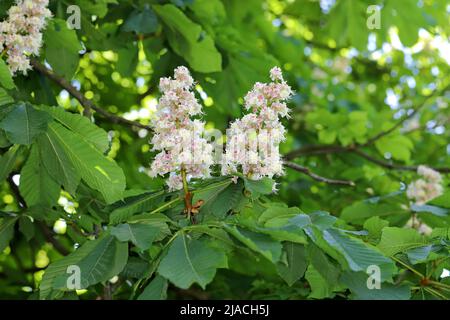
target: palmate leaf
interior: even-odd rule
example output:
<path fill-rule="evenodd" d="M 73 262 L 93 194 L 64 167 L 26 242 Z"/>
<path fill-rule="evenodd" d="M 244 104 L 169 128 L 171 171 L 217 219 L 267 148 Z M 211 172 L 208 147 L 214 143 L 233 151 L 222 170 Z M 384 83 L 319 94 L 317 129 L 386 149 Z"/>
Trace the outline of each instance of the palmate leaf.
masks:
<path fill-rule="evenodd" d="M 127 263 L 128 255 L 128 244 L 121 242 L 111 235 L 105 234 L 98 239 L 86 242 L 78 249 L 69 255 L 53 263 L 46 269 L 40 285 L 40 299 L 47 299 L 51 294 L 53 297 L 52 291 L 67 291 L 67 281 L 71 274 L 66 272 L 69 266 L 78 266 L 80 269 L 81 283 L 81 288 L 86 288 L 94 284 L 108 280 L 121 272 Z"/>
<path fill-rule="evenodd" d="M 74 194 L 76 189 L 79 184 L 81 179 L 81 175 L 76 169 L 66 152 L 63 148 L 55 135 L 49 132 L 46 132 L 38 138 L 37 143 L 40 153 L 40 157 L 44 166 L 51 177 L 61 185 L 62 185 L 67 192 Z"/>
<path fill-rule="evenodd" d="M 428 244 L 425 238 L 421 235 L 414 229 L 408 229 L 393 227 L 387 227 L 383 229 L 380 242 L 378 245 L 379 250 L 388 256 L 392 256 L 398 253 L 403 252 L 415 248 L 422 247 Z"/>
<path fill-rule="evenodd" d="M 357 238 L 350 236 L 342 231 L 334 228 L 323 231 L 323 237 L 326 242 L 344 256 L 351 270 L 356 271 L 366 271 L 369 266 L 374 265 L 380 267 L 382 279 L 389 279 L 396 270 L 395 263 L 384 255 L 377 249 Z"/>
<path fill-rule="evenodd" d="M 153 8 L 166 27 L 165 30 L 170 45 L 175 52 L 184 58 L 195 71 L 207 73 L 221 71 L 222 56 L 216 48 L 214 41 L 208 34 L 204 33 L 200 25 L 196 24 L 185 15 L 182 11 L 172 4 L 154 5 Z"/>
<path fill-rule="evenodd" d="M 0 128 L 4 129 L 9 140 L 14 143 L 28 145 L 32 143 L 35 139 L 38 136 L 47 130 L 47 127 L 51 117 L 45 112 L 37 110 L 31 105 L 27 103 L 19 103 L 14 105 L 11 111 L 4 117 L 0 123 Z"/>
<path fill-rule="evenodd" d="M 6 105 L 14 102 L 14 99 L 8 95 L 4 89 L 0 88 L 0 106 Z"/>
<path fill-rule="evenodd" d="M 243 185 L 240 179 L 236 184 L 232 183 L 226 184 L 219 183 L 216 188 L 212 188 L 204 192 L 200 190 L 194 194 L 193 203 L 200 199 L 204 201 L 204 203 L 201 208 L 201 213 L 204 214 L 206 219 L 224 218 L 229 211 L 235 209 L 238 204 L 243 197 Z"/>
<path fill-rule="evenodd" d="M 122 31 L 127 32 L 131 32 L 133 31 L 138 34 L 143 34 L 152 33 L 156 31 L 158 26 L 158 21 L 156 15 L 150 7 L 146 6 L 142 11 L 134 10 L 126 20 L 123 25 Z"/>
<path fill-rule="evenodd" d="M 341 282 L 349 288 L 353 295 L 353 298 L 359 300 L 409 300 L 411 293 L 409 286 L 405 285 L 395 285 L 388 283 L 381 283 L 379 289 L 375 288 L 370 289 L 367 285 L 370 281 L 368 274 L 361 272 L 345 272 L 340 279 Z"/>
<path fill-rule="evenodd" d="M 14 226 L 18 218 L 16 217 L 3 217 L 5 218 L 0 218 L 0 252 L 2 252 L 9 244 L 14 234 Z"/>
<path fill-rule="evenodd" d="M 66 21 L 59 19 L 52 19 L 44 32 L 45 54 L 46 59 L 56 73 L 67 79 L 71 79 L 76 71 L 78 66 L 79 58 L 79 51 L 83 49 L 78 39 L 76 31 L 68 29 Z"/>
<path fill-rule="evenodd" d="M 107 203 L 112 203 L 121 199 L 125 188 L 125 177 L 122 170 L 113 160 L 106 157 L 97 149 L 84 140 L 82 136 L 67 129 L 54 122 L 49 125 L 49 135 L 53 137 L 59 143 L 77 171 L 80 173 L 81 177 L 89 187 L 100 192 Z"/>
<path fill-rule="evenodd" d="M 212 281 L 216 273 L 217 268 L 227 268 L 227 258 L 224 252 L 209 246 L 207 241 L 199 239 L 193 239 L 181 232 L 175 239 L 171 245 L 166 256 L 162 260 L 158 268 L 158 273 L 178 287 L 184 289 L 189 288 L 193 283 L 197 283 L 204 289 L 208 283 Z"/>
<path fill-rule="evenodd" d="M 121 224 L 112 228 L 110 233 L 118 239 L 118 240 L 123 242 L 130 241 L 137 246 L 140 250 L 146 250 L 151 247 L 153 242 L 160 233 L 159 229 L 152 225 L 146 224 L 133 223 L 131 224 Z"/>
<path fill-rule="evenodd" d="M 138 213 L 142 213 L 150 210 L 156 207 L 163 200 L 164 194 L 163 190 L 156 192 L 150 192 L 144 193 L 140 195 L 129 197 L 113 205 L 114 208 L 110 215 L 110 223 L 115 224 L 125 221 L 135 214 Z"/>
<path fill-rule="evenodd" d="M 311 288 L 311 292 L 308 298 L 317 299 L 330 298 L 334 296 L 334 292 L 336 288 L 336 286 L 327 282 L 326 280 L 312 264 L 310 264 L 305 274 L 305 277 L 309 284 Z"/>
<path fill-rule="evenodd" d="M 292 242 L 285 242 L 283 245 L 284 252 L 286 256 L 286 261 L 280 261 L 277 265 L 277 269 L 278 273 L 286 282 L 290 286 L 291 286 L 304 275 L 305 271 L 307 267 L 307 262 L 305 248 L 303 245 Z"/>
<path fill-rule="evenodd" d="M 168 281 L 164 278 L 160 276 L 156 276 L 147 286 L 142 293 L 138 298 L 138 300 L 164 300 L 168 297 L 167 296 Z"/>
<path fill-rule="evenodd" d="M 14 145 L 2 156 L 0 156 L 0 182 L 1 182 L 6 179 L 8 175 L 11 171 L 13 168 L 17 158 L 20 152 L 21 148 L 19 145 Z"/>
<path fill-rule="evenodd" d="M 264 234 L 258 233 L 234 226 L 225 225 L 225 229 L 233 236 L 252 250 L 259 253 L 270 261 L 272 262 L 276 262 L 280 259 L 282 248 L 281 242 L 275 240 L 269 236 Z"/>
<path fill-rule="evenodd" d="M 60 107 L 46 107 L 40 106 L 52 116 L 53 118 L 72 131 L 80 135 L 87 141 L 91 143 L 103 153 L 107 151 L 109 147 L 109 140 L 107 132 L 101 128 L 92 123 L 88 118 L 78 114 L 71 113 L 66 111 Z"/>
<path fill-rule="evenodd" d="M 44 167 L 38 151 L 38 145 L 34 145 L 31 149 L 30 154 L 26 163 L 21 170 L 19 189 L 26 202 L 29 207 L 36 205 L 50 206 L 56 203 L 60 193 L 60 185 L 52 179 L 52 178 Z"/>
<path fill-rule="evenodd" d="M 5 62 L 1 57 L 0 59 L 0 85 L 9 90 L 9 89 L 13 89 L 15 87 L 11 73 L 8 67 Z"/>

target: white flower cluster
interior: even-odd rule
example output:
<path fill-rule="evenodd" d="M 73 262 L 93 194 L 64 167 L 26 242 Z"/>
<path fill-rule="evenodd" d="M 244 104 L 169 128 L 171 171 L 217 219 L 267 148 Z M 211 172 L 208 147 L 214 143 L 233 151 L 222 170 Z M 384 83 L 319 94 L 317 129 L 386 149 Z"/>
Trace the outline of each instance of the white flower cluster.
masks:
<path fill-rule="evenodd" d="M 408 185 L 407 192 L 407 197 L 413 200 L 417 205 L 422 205 L 435 198 L 439 196 L 443 193 L 442 180 L 440 173 L 432 169 L 422 165 L 418 167 L 417 172 L 422 178 L 415 181 Z"/>
<path fill-rule="evenodd" d="M 10 70 L 13 75 L 17 72 L 27 73 L 27 70 L 31 69 L 29 55 L 39 55 L 39 51 L 42 44 L 42 31 L 46 24 L 46 18 L 53 16 L 48 8 L 48 0 L 16 0 L 16 5 L 11 7 L 8 11 L 8 19 L 0 23 L 0 52 L 7 53 L 7 61 Z"/>
<path fill-rule="evenodd" d="M 427 235 L 431 235 L 433 229 L 426 224 L 424 223 L 415 215 L 408 220 L 405 226 L 407 228 L 411 228 L 416 230 L 421 234 Z"/>
<path fill-rule="evenodd" d="M 222 174 L 232 174 L 238 172 L 240 168 L 243 174 L 254 180 L 258 180 L 264 177 L 271 177 L 283 174 L 283 169 L 282 160 L 279 151 L 279 145 L 285 138 L 285 129 L 280 121 L 279 117 L 288 117 L 288 108 L 285 101 L 292 96 L 292 91 L 290 87 L 283 78 L 280 68 L 275 67 L 270 70 L 271 83 L 256 83 L 253 88 L 245 97 L 245 108 L 252 111 L 252 112 L 233 122 L 227 132 L 227 141 L 226 152 L 223 158 L 222 169 Z"/>
<path fill-rule="evenodd" d="M 170 190 L 178 190 L 183 188 L 181 170 L 185 170 L 188 178 L 206 178 L 210 176 L 210 167 L 213 163 L 212 147 L 203 136 L 205 131 L 204 123 L 197 119 L 193 120 L 191 117 L 201 114 L 202 108 L 191 89 L 194 83 L 187 67 L 180 66 L 175 69 L 173 78 L 161 78 L 159 86 L 163 94 L 158 103 L 157 107 L 156 116 L 152 123 L 155 133 L 152 139 L 153 149 L 159 151 L 151 165 L 150 176 L 164 175 L 170 173 L 167 183 Z"/>

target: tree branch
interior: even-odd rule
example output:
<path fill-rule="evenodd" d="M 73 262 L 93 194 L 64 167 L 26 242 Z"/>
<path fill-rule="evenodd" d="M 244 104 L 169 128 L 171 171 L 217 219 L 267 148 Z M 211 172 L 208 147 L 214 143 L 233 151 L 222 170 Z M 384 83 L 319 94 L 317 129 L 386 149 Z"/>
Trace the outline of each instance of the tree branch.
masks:
<path fill-rule="evenodd" d="M 317 181 L 335 185 L 354 186 L 355 186 L 354 182 L 353 181 L 343 180 L 338 180 L 326 178 L 318 175 L 312 172 L 311 171 L 310 169 L 295 163 L 291 162 L 284 162 L 284 166 L 285 166 L 294 170 L 305 174 Z"/>
<path fill-rule="evenodd" d="M 292 151 L 285 156 L 285 159 L 291 160 L 303 155 L 331 154 L 338 153 L 354 153 L 354 154 L 380 166 L 390 169 L 406 171 L 416 171 L 419 166 L 411 166 L 399 165 L 376 158 L 359 149 L 360 145 L 354 146 L 345 147 L 339 146 L 317 146 L 308 146 Z M 432 169 L 439 172 L 444 173 L 450 173 L 450 167 L 429 167 Z"/>
<path fill-rule="evenodd" d="M 431 99 L 439 94 L 441 94 L 448 90 L 450 87 L 450 85 L 447 85 L 444 89 L 440 90 L 434 90 L 434 92 L 425 98 L 422 102 L 418 107 L 414 109 L 414 111 L 404 117 L 393 126 L 387 130 L 379 133 L 373 137 L 369 138 L 367 142 L 361 145 L 362 146 L 367 146 L 372 144 L 376 141 L 385 136 L 391 133 L 400 127 L 406 120 L 410 119 L 426 105 Z"/>
<path fill-rule="evenodd" d="M 418 167 L 419 166 L 411 166 L 399 165 L 388 162 L 385 161 L 374 157 L 358 149 L 353 149 L 352 152 L 365 159 L 378 165 L 386 168 L 391 169 L 406 171 L 417 171 Z M 450 168 L 448 167 L 429 167 L 436 171 L 443 173 L 448 173 L 450 172 Z"/>
<path fill-rule="evenodd" d="M 31 63 L 35 70 L 36 70 L 57 84 L 68 92 L 76 99 L 77 99 L 82 106 L 84 110 L 83 114 L 87 116 L 91 116 L 91 110 L 95 110 L 97 112 L 103 117 L 107 119 L 113 123 L 120 123 L 145 129 L 152 131 L 152 128 L 148 126 L 136 121 L 132 121 L 116 115 L 105 110 L 100 107 L 96 106 L 92 101 L 88 99 L 79 91 L 68 81 L 47 68 L 38 61 L 32 58 Z"/>

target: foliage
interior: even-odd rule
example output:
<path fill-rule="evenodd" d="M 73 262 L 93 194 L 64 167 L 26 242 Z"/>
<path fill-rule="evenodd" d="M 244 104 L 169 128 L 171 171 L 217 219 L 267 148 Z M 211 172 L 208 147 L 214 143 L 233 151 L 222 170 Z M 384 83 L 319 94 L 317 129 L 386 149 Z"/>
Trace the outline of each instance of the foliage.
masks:
<path fill-rule="evenodd" d="M 44 31 L 41 56 L 32 58 L 33 70 L 13 78 L 0 58 L 0 299 L 164 299 L 168 298 L 295 299 L 450 299 L 450 278 L 441 278 L 443 271 L 450 268 L 450 251 L 449 124 L 448 7 L 446 1 L 266 0 L 171 0 L 51 0 L 49 7 L 54 15 Z M 149 121 L 155 111 L 159 77 L 171 75 L 177 65 L 187 65 L 198 82 L 196 88 L 204 106 L 207 127 L 225 130 L 230 121 L 242 115 L 243 97 L 256 81 L 265 82 L 270 68 L 279 64 L 296 94 L 290 105 L 292 119 L 284 120 L 289 135 L 281 148 L 287 162 L 285 176 L 276 180 L 279 191 L 272 194 L 273 180 L 252 181 L 241 175 L 237 181 L 217 175 L 209 180 L 190 182 L 189 187 L 199 211 L 191 221 L 184 216 L 184 192 L 168 192 L 161 178 L 149 178 L 147 172 L 155 153 L 151 150 Z M 444 194 L 423 205 L 412 205 L 406 195 L 406 185 L 417 178 L 416 168 L 423 163 L 443 172 Z M 380 29 L 369 30 L 366 26 L 368 5 L 382 5 Z M 73 3 L 81 8 L 81 29 L 71 29 L 66 23 L 66 8 Z M 369 290 L 367 269 L 374 264 L 381 269 L 381 290 Z M 66 288 L 71 264 L 81 269 L 81 287 L 76 291 Z M 405 226 L 412 216 L 433 229 L 427 235 Z M 0 19 L 4 19 L 13 0 L 0 2 Z"/>

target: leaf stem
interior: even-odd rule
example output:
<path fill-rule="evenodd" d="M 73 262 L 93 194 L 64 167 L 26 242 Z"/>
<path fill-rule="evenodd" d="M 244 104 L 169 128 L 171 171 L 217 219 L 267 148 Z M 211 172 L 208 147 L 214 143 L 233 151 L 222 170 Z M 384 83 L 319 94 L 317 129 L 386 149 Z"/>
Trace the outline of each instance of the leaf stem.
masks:
<path fill-rule="evenodd" d="M 425 276 L 418 271 L 413 268 L 405 263 L 399 259 L 393 256 L 391 256 L 391 258 L 402 265 L 409 270 L 417 275 L 422 278 L 425 278 Z"/>
<path fill-rule="evenodd" d="M 428 287 L 424 287 L 424 290 L 428 291 L 431 294 L 440 298 L 444 300 L 448 300 L 448 298 L 444 295 L 435 290 Z"/>
<path fill-rule="evenodd" d="M 187 179 L 187 175 L 186 170 L 183 166 L 181 169 L 181 174 L 183 186 L 184 193 L 185 207 L 185 211 L 188 220 L 191 220 L 192 206 L 192 194 L 189 190 Z"/>

